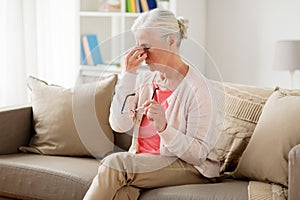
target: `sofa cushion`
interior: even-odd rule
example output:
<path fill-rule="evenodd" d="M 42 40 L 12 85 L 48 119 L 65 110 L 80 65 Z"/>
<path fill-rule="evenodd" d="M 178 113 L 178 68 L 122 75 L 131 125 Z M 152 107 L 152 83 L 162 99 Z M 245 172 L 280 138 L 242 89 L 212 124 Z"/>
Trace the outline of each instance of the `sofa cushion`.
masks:
<path fill-rule="evenodd" d="M 140 200 L 181 200 L 183 199 L 196 200 L 247 200 L 248 198 L 248 191 L 247 193 L 248 182 L 231 180 L 225 180 L 221 183 L 203 184 L 196 184 L 186 185 L 167 187 L 149 190 L 142 193 L 139 199 Z"/>
<path fill-rule="evenodd" d="M 272 91 L 272 89 L 254 87 L 229 83 L 222 84 L 219 82 L 212 82 L 216 92 L 219 104 L 219 111 L 224 120 L 222 122 L 218 127 L 220 134 L 215 147 L 220 160 L 220 167 L 221 173 L 230 172 L 234 171 L 242 154 L 248 143 L 251 137 L 264 105 Z"/>
<path fill-rule="evenodd" d="M 36 133 L 31 139 L 28 147 L 21 147 L 20 150 L 24 152 L 31 152 L 48 155 L 88 156 L 92 155 L 98 157 L 103 157 L 109 152 L 113 150 L 113 134 L 108 122 L 109 110 L 110 105 L 117 78 L 116 74 L 103 79 L 98 82 L 90 83 L 79 85 L 74 88 L 65 88 L 54 85 L 49 85 L 45 82 L 33 77 L 29 78 L 28 83 L 29 87 L 32 91 L 32 103 L 34 126 Z"/>
<path fill-rule="evenodd" d="M 272 182 L 288 186 L 288 154 L 292 147 L 300 143 L 300 125 L 299 121 L 300 111 L 300 91 L 289 92 L 279 89 L 277 89 L 268 100 L 264 108 L 261 116 L 250 141 L 240 160 L 238 167 L 234 175 L 237 178 L 248 178 L 254 180 Z"/>
<path fill-rule="evenodd" d="M 97 171 L 99 163 L 96 159 L 88 158 L 81 158 L 53 156 L 47 156 L 34 154 L 30 154 L 18 153 L 20 154 L 2 155 L 0 157 L 0 196 L 6 196 L 14 198 L 27 199 L 47 199 L 51 200 L 82 199 L 89 187 Z"/>

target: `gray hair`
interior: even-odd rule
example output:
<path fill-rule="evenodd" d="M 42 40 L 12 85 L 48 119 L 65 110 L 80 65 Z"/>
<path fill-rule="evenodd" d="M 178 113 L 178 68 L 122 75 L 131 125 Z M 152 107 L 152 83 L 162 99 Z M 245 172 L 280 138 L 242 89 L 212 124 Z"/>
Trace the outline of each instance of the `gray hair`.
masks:
<path fill-rule="evenodd" d="M 157 8 L 157 9 L 150 10 L 152 11 L 142 13 L 135 21 L 130 30 L 134 33 L 134 32 L 139 29 L 152 28 L 157 29 L 160 31 L 161 35 L 162 38 L 166 39 L 169 35 L 173 34 L 176 36 L 177 40 L 177 47 L 180 47 L 181 41 L 183 38 L 187 38 L 187 36 L 188 20 L 181 17 L 176 18 L 174 14 L 171 11 Z"/>

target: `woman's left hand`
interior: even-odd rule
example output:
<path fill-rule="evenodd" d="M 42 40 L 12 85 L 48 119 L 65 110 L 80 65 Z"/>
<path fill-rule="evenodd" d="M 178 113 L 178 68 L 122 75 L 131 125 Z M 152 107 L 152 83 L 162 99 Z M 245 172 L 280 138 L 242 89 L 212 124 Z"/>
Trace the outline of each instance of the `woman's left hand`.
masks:
<path fill-rule="evenodd" d="M 147 100 L 143 105 L 145 109 L 144 113 L 145 113 L 148 119 L 154 123 L 154 125 L 155 129 L 159 132 L 161 132 L 165 130 L 167 126 L 167 121 L 165 115 L 165 111 L 163 107 L 157 102 L 153 100 Z"/>

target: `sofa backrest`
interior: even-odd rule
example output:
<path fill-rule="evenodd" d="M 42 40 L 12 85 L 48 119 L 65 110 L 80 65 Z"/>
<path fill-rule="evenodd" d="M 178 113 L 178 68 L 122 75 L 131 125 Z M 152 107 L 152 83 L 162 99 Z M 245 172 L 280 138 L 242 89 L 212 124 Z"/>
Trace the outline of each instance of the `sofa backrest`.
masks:
<path fill-rule="evenodd" d="M 114 150 L 118 152 L 121 151 L 128 151 L 131 144 L 132 138 L 131 134 L 127 133 L 122 133 L 114 132 L 114 140 L 115 146 Z"/>
<path fill-rule="evenodd" d="M 237 89 L 241 91 L 247 92 L 253 94 L 255 94 L 264 98 L 268 98 L 273 92 L 275 88 L 275 87 L 273 88 L 259 87 L 247 85 L 232 83 L 227 82 L 223 83 L 225 86 L 229 86 Z"/>

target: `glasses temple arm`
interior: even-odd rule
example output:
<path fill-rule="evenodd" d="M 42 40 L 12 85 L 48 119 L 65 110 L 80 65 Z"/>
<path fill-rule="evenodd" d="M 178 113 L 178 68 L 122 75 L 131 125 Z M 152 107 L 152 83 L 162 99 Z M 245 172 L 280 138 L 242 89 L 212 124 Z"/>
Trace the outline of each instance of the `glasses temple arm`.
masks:
<path fill-rule="evenodd" d="M 123 114 L 123 110 L 124 112 L 125 105 L 127 101 L 128 97 L 133 96 L 137 95 L 135 94 L 137 93 L 130 93 L 132 94 L 128 94 L 125 98 L 124 102 L 123 102 L 121 110 L 121 114 Z"/>

